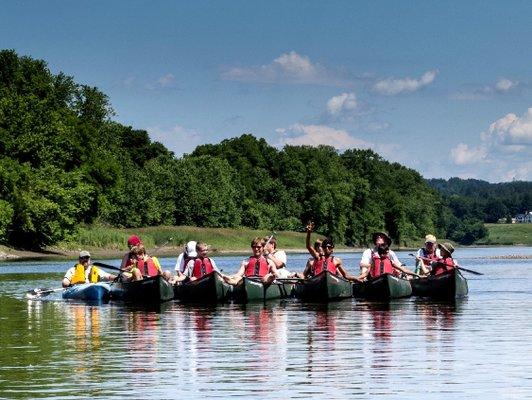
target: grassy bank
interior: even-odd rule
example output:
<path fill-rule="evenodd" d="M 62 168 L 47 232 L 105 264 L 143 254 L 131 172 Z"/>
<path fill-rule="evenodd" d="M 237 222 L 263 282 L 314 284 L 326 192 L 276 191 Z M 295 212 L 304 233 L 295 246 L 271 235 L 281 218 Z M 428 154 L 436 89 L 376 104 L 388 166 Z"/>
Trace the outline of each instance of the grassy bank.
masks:
<path fill-rule="evenodd" d="M 532 224 L 485 224 L 486 227 L 489 233 L 487 238 L 481 240 L 476 244 L 485 245 L 519 245 L 532 246 Z"/>

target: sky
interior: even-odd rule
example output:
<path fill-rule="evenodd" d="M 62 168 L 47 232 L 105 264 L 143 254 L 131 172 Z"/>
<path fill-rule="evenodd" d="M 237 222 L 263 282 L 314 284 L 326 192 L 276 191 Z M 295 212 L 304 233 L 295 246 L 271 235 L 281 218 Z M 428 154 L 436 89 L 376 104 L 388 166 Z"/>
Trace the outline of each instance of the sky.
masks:
<path fill-rule="evenodd" d="M 280 149 L 287 145 L 332 145 L 341 152 L 351 148 L 371 149 L 387 160 L 413 168 L 426 178 L 472 178 L 495 182 L 532 179 L 532 1 L 283 1 L 81 1 L 0 1 L 0 49 L 14 49 L 18 54 L 45 60 L 53 73 L 65 72 L 78 83 L 95 86 L 107 95 L 115 112 L 113 119 L 136 129 L 144 129 L 179 157 L 203 143 L 216 143 L 248 132 Z"/>

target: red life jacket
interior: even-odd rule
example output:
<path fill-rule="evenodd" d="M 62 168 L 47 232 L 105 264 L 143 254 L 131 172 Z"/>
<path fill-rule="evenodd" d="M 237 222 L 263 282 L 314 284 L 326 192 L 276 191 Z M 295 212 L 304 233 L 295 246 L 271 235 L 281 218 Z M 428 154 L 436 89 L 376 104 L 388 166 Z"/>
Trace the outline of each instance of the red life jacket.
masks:
<path fill-rule="evenodd" d="M 426 259 L 422 259 L 422 263 L 423 262 L 425 266 L 429 266 L 432 261 L 436 261 L 438 258 L 435 251 L 432 253 L 428 253 L 426 249 L 424 248 L 421 249 L 422 253 L 422 257 Z"/>
<path fill-rule="evenodd" d="M 323 271 L 326 270 L 330 272 L 335 275 L 337 274 L 337 268 L 335 264 L 334 263 L 334 256 L 330 256 L 330 257 L 326 259 L 324 258 L 320 258 L 315 260 L 312 270 L 313 270 L 313 275 L 315 276 L 319 274 Z"/>
<path fill-rule="evenodd" d="M 387 256 L 380 257 L 377 252 L 372 252 L 372 258 L 373 262 L 370 268 L 370 275 L 372 278 L 376 278 L 386 273 L 390 274 L 394 274 L 394 269 L 391 261 L 389 257 Z"/>
<path fill-rule="evenodd" d="M 137 266 L 139 270 L 143 276 L 150 276 L 148 277 L 156 276 L 160 274 L 160 272 L 156 265 L 151 257 L 150 257 L 146 260 L 142 260 L 138 259 Z"/>
<path fill-rule="evenodd" d="M 439 275 L 452 270 L 455 268 L 454 261 L 451 256 L 446 258 L 442 258 L 438 259 L 435 265 L 432 269 L 431 273 L 434 275 Z"/>
<path fill-rule="evenodd" d="M 205 275 L 212 273 L 214 270 L 210 259 L 206 257 L 202 259 L 198 258 L 194 259 L 194 264 L 192 274 L 192 276 L 199 279 L 200 278 Z"/>
<path fill-rule="evenodd" d="M 258 259 L 254 257 L 250 257 L 246 266 L 245 271 L 245 277 L 254 276 L 258 276 L 262 277 L 266 275 L 269 271 L 269 266 L 267 260 L 262 256 Z"/>

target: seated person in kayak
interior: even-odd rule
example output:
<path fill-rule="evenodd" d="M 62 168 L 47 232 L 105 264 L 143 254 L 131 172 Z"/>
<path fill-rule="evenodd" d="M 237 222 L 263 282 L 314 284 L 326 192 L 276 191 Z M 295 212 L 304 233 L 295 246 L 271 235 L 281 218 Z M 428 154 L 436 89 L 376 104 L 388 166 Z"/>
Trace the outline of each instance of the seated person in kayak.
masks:
<path fill-rule="evenodd" d="M 147 254 L 144 245 L 140 244 L 132 249 L 134 266 L 131 270 L 132 280 L 138 281 L 144 279 L 144 277 L 153 277 L 158 275 L 162 275 L 165 280 L 169 280 L 171 277 L 170 271 L 163 271 L 157 257 L 152 257 Z"/>
<path fill-rule="evenodd" d="M 360 267 L 360 274 L 362 275 L 366 273 L 373 264 L 372 260 L 374 256 L 378 257 L 378 247 L 384 245 L 390 247 L 392 242 L 391 238 L 384 232 L 375 232 L 372 236 L 372 240 L 375 246 L 371 249 L 367 249 L 363 252 L 361 260 L 359 265 Z M 393 265 L 401 265 L 401 263 L 393 250 L 389 250 L 389 258 Z"/>
<path fill-rule="evenodd" d="M 90 253 L 87 251 L 81 251 L 79 254 L 78 263 L 74 266 L 68 269 L 62 281 L 62 286 L 65 288 L 75 284 L 94 283 L 101 281 L 112 281 L 117 277 L 114 275 L 106 272 L 90 264 Z"/>
<path fill-rule="evenodd" d="M 263 241 L 265 242 L 264 251 L 264 255 L 267 260 L 272 261 L 276 268 L 278 273 L 278 278 L 288 278 L 293 277 L 294 274 L 287 270 L 286 266 L 287 260 L 287 256 L 285 251 L 279 250 L 277 248 L 277 243 L 276 238 L 272 236 L 271 238 L 264 238 Z"/>
<path fill-rule="evenodd" d="M 403 267 L 400 262 L 397 263 L 392 260 L 390 256 L 391 251 L 387 244 L 382 244 L 377 247 L 377 251 L 372 253 L 372 257 L 370 267 L 366 269 L 363 273 L 357 277 L 357 280 L 361 281 L 365 280 L 368 276 L 372 279 L 375 279 L 385 274 L 400 275 L 395 271 L 399 271 L 405 274 L 420 277 L 416 274 Z"/>
<path fill-rule="evenodd" d="M 132 249 L 136 246 L 138 246 L 142 244 L 141 240 L 140 239 L 137 235 L 132 235 L 128 238 L 127 245 L 129 250 L 123 257 L 121 264 L 120 269 L 125 270 L 130 270 L 132 267 L 134 258 L 132 253 Z"/>
<path fill-rule="evenodd" d="M 247 259 L 243 260 L 239 269 L 235 275 L 224 277 L 225 281 L 231 285 L 235 285 L 239 284 L 243 277 L 259 277 L 264 284 L 271 284 L 278 276 L 277 269 L 272 261 L 265 258 L 263 253 L 264 243 L 262 238 L 256 237 L 251 241 L 252 256 Z"/>
<path fill-rule="evenodd" d="M 313 265 L 316 260 L 324 259 L 324 254 L 322 246 L 322 240 L 317 238 L 312 247 L 311 244 L 311 234 L 314 228 L 314 223 L 310 221 L 306 227 L 306 247 L 309 252 L 312 256 L 308 259 L 304 269 L 303 273 L 296 273 L 296 277 L 305 279 L 312 276 Z"/>
<path fill-rule="evenodd" d="M 454 246 L 450 243 L 447 242 L 443 244 L 437 244 L 441 254 L 440 258 L 436 260 L 431 262 L 431 275 L 439 275 L 451 270 L 455 269 L 456 264 L 455 261 L 452 257 L 452 253 L 454 252 Z"/>
<path fill-rule="evenodd" d="M 349 275 L 344 268 L 340 258 L 333 256 L 334 246 L 332 239 L 327 238 L 322 241 L 321 246 L 323 254 L 322 256 L 319 251 L 310 246 L 310 233 L 313 228 L 313 224 L 311 222 L 307 227 L 307 249 L 314 259 L 308 271 L 306 269 L 303 276 L 306 278 L 317 275 L 326 270 L 335 275 L 339 275 L 349 280 L 357 280 L 354 276 Z"/>
<path fill-rule="evenodd" d="M 184 272 L 190 260 L 194 260 L 198 255 L 196 248 L 197 248 L 197 241 L 188 241 L 184 247 L 183 252 L 179 254 L 175 266 L 175 270 L 177 277 L 181 276 Z"/>
<path fill-rule="evenodd" d="M 208 245 L 203 242 L 197 242 L 195 249 L 197 253 L 197 258 L 189 260 L 187 264 L 183 274 L 177 276 L 170 282 L 174 283 L 188 280 L 193 281 L 198 279 L 215 271 L 220 273 L 213 259 L 207 257 L 208 251 Z"/>
<path fill-rule="evenodd" d="M 435 236 L 431 234 L 425 235 L 425 242 L 424 247 L 419 249 L 416 254 L 416 264 L 415 273 L 422 275 L 428 275 L 430 272 L 430 263 L 442 257 L 436 243 L 437 241 Z"/>

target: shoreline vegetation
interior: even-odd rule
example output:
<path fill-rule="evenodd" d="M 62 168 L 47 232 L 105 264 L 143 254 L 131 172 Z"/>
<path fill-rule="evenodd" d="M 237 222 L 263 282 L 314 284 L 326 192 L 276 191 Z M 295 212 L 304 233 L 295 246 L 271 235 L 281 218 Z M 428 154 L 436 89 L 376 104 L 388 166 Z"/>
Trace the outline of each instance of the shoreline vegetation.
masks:
<path fill-rule="evenodd" d="M 140 236 L 150 253 L 160 257 L 176 257 L 182 250 L 185 243 L 191 240 L 203 241 L 209 244 L 212 256 L 230 254 L 240 255 L 248 253 L 250 240 L 255 237 L 268 237 L 273 232 L 265 230 L 257 230 L 245 228 L 234 229 L 226 228 L 205 228 L 186 226 L 164 226 L 133 229 L 121 229 L 104 226 L 84 226 L 76 234 L 55 246 L 51 246 L 39 251 L 29 251 L 0 246 L 0 261 L 26 260 L 30 259 L 41 260 L 62 260 L 75 259 L 80 250 L 89 250 L 94 258 L 105 259 L 121 258 L 127 249 L 126 244 L 127 239 L 132 233 Z M 473 246 L 532 246 L 532 224 L 486 224 L 489 233 L 487 237 Z M 279 231 L 274 233 L 281 249 L 294 253 L 305 253 L 305 232 Z M 420 240 L 405 240 L 401 246 L 391 245 L 395 249 L 405 250 L 416 249 L 421 245 Z M 350 247 L 342 245 L 337 245 L 335 250 L 343 252 L 351 252 L 362 251 L 362 247 Z M 516 249 L 516 254 L 497 256 L 495 258 L 519 259 L 531 257 L 520 255 Z M 313 232 L 312 240 L 325 237 Z M 439 238 L 440 243 L 448 239 Z"/>

